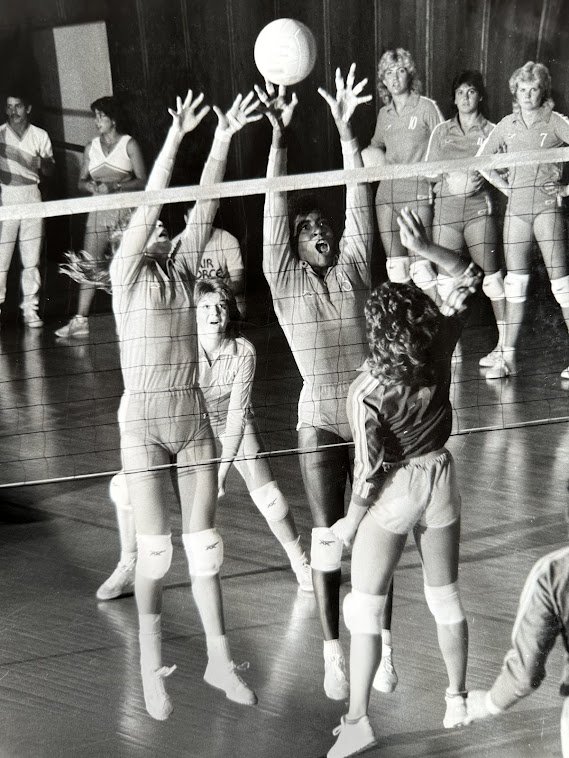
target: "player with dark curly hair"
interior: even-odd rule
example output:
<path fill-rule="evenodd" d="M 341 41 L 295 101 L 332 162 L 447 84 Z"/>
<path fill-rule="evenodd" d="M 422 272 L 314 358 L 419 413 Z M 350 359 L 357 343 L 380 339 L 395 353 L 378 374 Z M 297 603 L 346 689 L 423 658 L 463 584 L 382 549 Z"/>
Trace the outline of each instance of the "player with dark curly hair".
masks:
<path fill-rule="evenodd" d="M 366 303 L 365 316 L 370 355 L 351 386 L 348 398 L 348 412 L 355 445 L 355 464 L 352 496 L 347 515 L 330 528 L 347 547 L 354 540 L 352 559 L 352 589 L 344 601 L 344 619 L 351 634 L 349 711 L 335 731 L 339 738 L 328 754 L 328 758 L 341 758 L 361 752 L 377 742 L 367 715 L 370 692 L 380 652 L 381 622 L 388 589 L 409 533 L 413 532 L 423 565 L 425 599 L 436 622 L 440 649 L 447 669 L 446 713 L 442 724 L 450 729 L 466 722 L 466 675 L 468 632 L 457 583 L 460 527 L 460 499 L 452 455 L 445 447 L 452 428 L 452 410 L 449 398 L 452 352 L 460 334 L 469 302 L 481 286 L 483 271 L 462 254 L 431 244 L 418 214 L 405 208 L 399 216 L 401 240 L 405 247 L 444 270 L 455 282 L 440 310 L 425 293 L 413 285 L 388 282 L 375 289 Z"/>

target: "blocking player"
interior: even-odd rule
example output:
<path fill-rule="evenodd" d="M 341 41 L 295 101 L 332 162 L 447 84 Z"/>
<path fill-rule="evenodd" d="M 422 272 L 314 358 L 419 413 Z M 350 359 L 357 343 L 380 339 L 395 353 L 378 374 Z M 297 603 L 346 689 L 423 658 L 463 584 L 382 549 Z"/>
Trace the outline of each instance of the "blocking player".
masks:
<path fill-rule="evenodd" d="M 408 535 L 412 531 L 422 560 L 425 598 L 436 623 L 439 645 L 449 678 L 443 727 L 453 728 L 466 722 L 466 677 L 468 630 L 458 588 L 458 567 L 461 501 L 457 485 L 453 458 L 445 446 L 452 427 L 452 410 L 449 399 L 452 352 L 461 331 L 470 300 L 480 287 L 483 272 L 462 254 L 432 245 L 417 213 L 404 208 L 399 218 L 402 245 L 433 263 L 453 278 L 455 286 L 440 310 L 422 290 L 410 284 L 386 282 L 374 290 L 367 301 L 365 311 L 369 353 L 359 375 L 350 388 L 348 406 L 356 453 L 352 496 L 347 515 L 331 527 L 347 547 L 352 543 L 352 590 L 344 600 L 344 619 L 351 634 L 349 710 L 335 731 L 338 737 L 327 758 L 346 758 L 376 744 L 376 737 L 367 715 L 372 680 L 380 650 L 381 619 L 390 580 L 402 554 Z"/>
<path fill-rule="evenodd" d="M 566 324 L 569 329 L 569 264 L 567 258 L 565 221 L 559 198 L 569 195 L 569 188 L 561 183 L 562 163 L 534 164 L 511 167 L 507 180 L 495 172 L 488 176 L 489 180 L 508 197 L 504 228 L 504 249 L 507 272 L 504 283 L 506 303 L 505 314 L 505 335 L 500 358 L 486 373 L 487 379 L 501 378 L 519 373 L 516 350 L 525 313 L 531 266 L 532 242 L 534 237 L 539 247 L 550 281 L 552 293 L 559 304 Z M 554 103 L 551 97 L 551 79 L 548 69 L 542 64 L 529 61 L 511 75 L 509 84 L 513 99 L 513 113 L 500 121 L 479 150 L 479 155 L 553 148 L 569 143 L 569 119 L 553 110 Z M 560 372 L 563 379 L 569 379 L 569 367 Z"/>
<path fill-rule="evenodd" d="M 424 160 L 430 136 L 436 125 L 444 120 L 436 102 L 419 94 L 422 88 L 413 58 L 407 50 L 398 48 L 384 52 L 378 64 L 378 94 L 384 104 L 378 114 L 375 131 L 369 146 L 362 151 L 362 158 L 365 166 L 420 163 Z M 396 219 L 399 211 L 406 206 L 416 209 L 426 228 L 430 229 L 432 218 L 432 199 L 430 183 L 425 177 L 418 176 L 412 178 L 380 181 L 375 200 L 378 225 L 382 243 L 386 256 L 387 273 L 390 281 L 407 282 L 411 279 L 434 299 L 436 298 L 436 273 L 431 262 L 411 257 L 401 243 Z"/>
<path fill-rule="evenodd" d="M 309 197 L 290 210 L 285 192 L 267 192 L 264 212 L 263 269 L 271 290 L 275 311 L 303 379 L 303 386 L 298 405 L 298 441 L 302 477 L 313 520 L 311 559 L 313 582 L 324 637 L 325 691 L 330 699 L 344 699 L 349 694 L 344 655 L 339 638 L 339 597 L 341 574 L 341 543 L 328 528 L 344 513 L 344 495 L 351 464 L 347 441 L 351 439 L 345 404 L 349 385 L 366 354 L 363 308 L 370 286 L 370 260 L 372 240 L 372 222 L 368 187 L 363 184 L 347 186 L 344 234 L 338 242 L 329 221 L 322 215 L 317 198 Z M 345 82 L 338 68 L 336 72 L 336 98 L 319 88 L 329 106 L 340 136 L 345 169 L 362 166 L 359 149 L 350 125 L 351 116 L 360 103 L 368 102 L 372 96 L 361 95 L 367 79 L 355 84 L 355 64 L 352 64 Z M 267 170 L 268 178 L 285 174 L 287 165 L 287 134 L 297 102 L 295 94 L 287 103 L 284 86 L 276 93 L 269 83 L 267 93 L 256 87 L 273 129 L 272 143 Z M 389 635 L 390 621 L 386 617 L 385 628 Z"/>
<path fill-rule="evenodd" d="M 0 176 L 1 204 L 5 206 L 23 203 L 38 203 L 42 200 L 39 186 L 41 180 L 52 175 L 55 167 L 51 142 L 47 132 L 30 122 L 32 105 L 26 94 L 12 89 L 6 101 L 7 121 L 0 128 Z M 4 220 L 0 226 L 0 309 L 5 300 L 8 272 L 17 240 L 22 263 L 21 282 L 21 309 L 24 322 L 29 328 L 38 328 L 43 326 L 38 310 L 41 279 L 39 267 L 44 231 L 43 219 Z"/>
<path fill-rule="evenodd" d="M 468 719 L 473 721 L 501 714 L 538 688 L 546 676 L 545 664 L 557 638 L 561 637 L 566 657 L 565 668 L 560 687 L 560 694 L 564 697 L 561 719 L 561 741 L 563 758 L 569 758 L 569 547 L 548 554 L 536 562 L 528 576 L 521 594 L 517 614 L 512 633 L 512 647 L 505 657 L 502 670 L 489 691 L 473 690 L 469 692 L 467 703 Z"/>
<path fill-rule="evenodd" d="M 482 288 L 491 303 L 499 334 L 498 345 L 487 355 L 480 359 L 480 365 L 486 367 L 491 366 L 500 359 L 505 327 L 504 322 L 505 299 L 503 277 L 499 252 L 499 238 L 493 199 L 488 184 L 482 175 L 475 171 L 460 171 L 446 172 L 438 177 L 435 186 L 434 214 L 432 235 L 434 244 L 459 252 L 466 246 L 472 259 L 485 273 Z M 481 72 L 467 70 L 458 74 L 453 81 L 451 91 L 453 101 L 457 112 L 454 117 L 436 126 L 431 135 L 425 158 L 426 162 L 474 157 L 494 126 L 481 112 L 481 107 L 486 95 Z M 444 302 L 453 285 L 452 279 L 439 272 L 436 279 L 440 302 Z"/>
<path fill-rule="evenodd" d="M 198 346 L 193 293 L 196 263 L 210 234 L 218 200 L 197 201 L 188 224 L 193 241 L 190 255 L 178 256 L 158 219 L 161 206 L 139 207 L 133 215 L 111 264 L 113 306 L 119 339 L 121 364 L 125 388 L 119 411 L 122 465 L 135 518 L 138 554 L 136 568 L 135 591 L 140 627 L 141 674 L 147 712 L 156 719 L 165 720 L 173 709 L 163 681 L 175 668 L 162 666 L 161 645 L 162 580 L 171 564 L 172 546 L 168 517 L 169 466 L 174 459 L 182 509 L 183 540 L 192 579 L 192 590 L 206 636 L 208 660 L 204 681 L 224 691 L 229 699 L 251 706 L 257 697 L 236 672 L 225 633 L 219 572 L 223 559 L 223 541 L 213 525 L 217 498 L 217 473 L 212 433 L 202 393 L 198 386 Z M 210 108 L 200 107 L 204 96 L 193 97 L 191 89 L 183 102 L 178 97 L 176 110 L 170 110 L 173 122 L 149 178 L 147 189 L 161 189 L 169 184 L 176 153 L 185 134 L 196 128 Z M 252 93 L 245 98 L 238 96 L 226 115 L 215 107 L 219 125 L 201 177 L 202 185 L 223 179 L 231 137 L 246 124 L 260 117 L 253 112 L 257 104 Z"/>

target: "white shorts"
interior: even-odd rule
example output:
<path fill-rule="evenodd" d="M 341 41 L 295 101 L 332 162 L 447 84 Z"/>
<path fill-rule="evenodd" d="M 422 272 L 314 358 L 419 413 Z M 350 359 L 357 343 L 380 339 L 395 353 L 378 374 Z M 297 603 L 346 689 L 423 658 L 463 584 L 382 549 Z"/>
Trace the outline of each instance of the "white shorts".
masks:
<path fill-rule="evenodd" d="M 352 441 L 352 436 L 347 414 L 346 402 L 351 382 L 342 382 L 333 384 L 314 385 L 304 384 L 299 398 L 297 431 L 303 426 L 315 427 L 327 430 L 347 441 Z"/>
<path fill-rule="evenodd" d="M 447 527 L 460 517 L 461 500 L 458 488 L 454 460 L 450 452 L 445 447 L 425 455 L 414 457 L 392 466 L 385 464 L 387 475 L 377 499 L 369 509 L 369 513 L 383 529 L 398 534 L 408 534 L 415 525 L 433 528 Z"/>

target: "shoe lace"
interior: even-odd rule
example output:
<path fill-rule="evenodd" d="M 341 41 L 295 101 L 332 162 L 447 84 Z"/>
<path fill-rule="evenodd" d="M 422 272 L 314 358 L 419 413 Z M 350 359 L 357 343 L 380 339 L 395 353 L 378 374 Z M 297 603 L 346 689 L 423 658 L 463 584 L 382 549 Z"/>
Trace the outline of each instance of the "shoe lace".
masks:
<path fill-rule="evenodd" d="M 177 666 L 175 664 L 171 666 L 163 666 L 156 670 L 156 675 L 160 678 L 165 678 L 169 676 L 176 670 Z"/>
<path fill-rule="evenodd" d="M 346 723 L 343 716 L 342 718 L 341 716 L 341 721 L 339 725 L 335 727 L 332 731 L 333 736 L 337 736 L 340 734 L 344 727 Z"/>

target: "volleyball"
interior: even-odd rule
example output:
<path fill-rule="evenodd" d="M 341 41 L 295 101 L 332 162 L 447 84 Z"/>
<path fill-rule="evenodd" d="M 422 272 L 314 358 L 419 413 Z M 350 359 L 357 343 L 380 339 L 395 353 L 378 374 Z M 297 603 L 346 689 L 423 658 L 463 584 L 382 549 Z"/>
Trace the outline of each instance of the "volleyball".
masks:
<path fill-rule="evenodd" d="M 257 68 L 265 79 L 277 85 L 293 85 L 303 80 L 312 72 L 316 59 L 316 41 L 310 29 L 304 24 L 288 17 L 275 20 L 264 27 L 259 34 L 256 40 L 254 50 L 254 57 Z"/>

